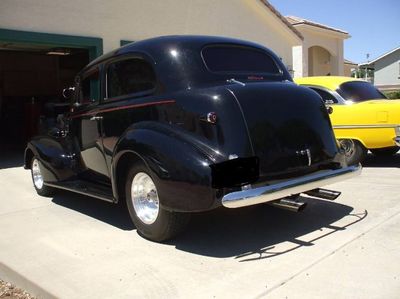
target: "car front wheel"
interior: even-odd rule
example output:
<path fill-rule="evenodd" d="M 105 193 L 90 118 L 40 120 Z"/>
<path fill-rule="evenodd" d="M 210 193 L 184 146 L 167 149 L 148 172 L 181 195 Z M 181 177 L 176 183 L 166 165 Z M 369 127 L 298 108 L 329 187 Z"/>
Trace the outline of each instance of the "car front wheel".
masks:
<path fill-rule="evenodd" d="M 340 138 L 339 143 L 344 152 L 345 158 L 348 165 L 355 165 L 361 162 L 366 158 L 367 154 L 367 150 L 359 141 L 351 139 L 341 139 Z"/>
<path fill-rule="evenodd" d="M 42 169 L 38 158 L 34 157 L 32 160 L 31 165 L 31 175 L 34 187 L 37 193 L 42 196 L 49 197 L 53 196 L 55 192 L 55 189 L 51 187 L 45 185 L 42 173 Z"/>
<path fill-rule="evenodd" d="M 181 232 L 185 227 L 188 222 L 190 215 L 187 213 L 181 213 L 165 210 L 162 206 L 156 184 L 152 178 L 146 166 L 140 162 L 132 166 L 128 172 L 125 189 L 125 194 L 126 202 L 130 216 L 137 229 L 139 234 L 152 241 L 161 242 L 172 238 Z"/>

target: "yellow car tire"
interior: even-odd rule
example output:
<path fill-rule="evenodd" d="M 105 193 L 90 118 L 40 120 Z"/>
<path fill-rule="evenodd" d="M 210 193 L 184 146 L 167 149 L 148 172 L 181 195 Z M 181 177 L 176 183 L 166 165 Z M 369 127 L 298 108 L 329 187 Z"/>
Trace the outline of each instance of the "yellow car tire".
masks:
<path fill-rule="evenodd" d="M 362 162 L 366 157 L 367 155 L 368 150 L 357 140 L 351 139 L 338 139 L 339 143 L 344 152 L 345 158 L 348 165 L 355 165 Z"/>

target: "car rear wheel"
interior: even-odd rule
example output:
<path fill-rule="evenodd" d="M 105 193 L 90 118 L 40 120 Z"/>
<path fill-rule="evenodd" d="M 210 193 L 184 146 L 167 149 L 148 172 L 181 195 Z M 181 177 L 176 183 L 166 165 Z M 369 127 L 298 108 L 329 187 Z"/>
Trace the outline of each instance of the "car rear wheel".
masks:
<path fill-rule="evenodd" d="M 351 139 L 341 139 L 340 138 L 339 143 L 344 152 L 345 158 L 348 165 L 355 165 L 361 162 L 366 158 L 367 154 L 367 150 L 359 141 Z"/>
<path fill-rule="evenodd" d="M 126 202 L 130 216 L 137 229 L 139 234 L 150 240 L 159 242 L 167 240 L 172 238 L 184 230 L 187 224 L 190 216 L 188 213 L 181 213 L 169 211 L 163 208 L 161 199 L 159 197 L 158 189 L 147 168 L 143 163 L 137 163 L 132 166 L 128 172 L 125 189 L 125 194 Z"/>
<path fill-rule="evenodd" d="M 371 150 L 372 153 L 377 156 L 392 156 L 396 154 L 399 150 L 399 147 L 387 147 L 389 148 L 372 149 Z"/>
<path fill-rule="evenodd" d="M 41 166 L 38 158 L 34 157 L 32 160 L 31 165 L 31 174 L 34 187 L 37 193 L 42 196 L 49 197 L 53 196 L 55 192 L 55 189 L 44 184 L 44 180 L 43 178 Z"/>

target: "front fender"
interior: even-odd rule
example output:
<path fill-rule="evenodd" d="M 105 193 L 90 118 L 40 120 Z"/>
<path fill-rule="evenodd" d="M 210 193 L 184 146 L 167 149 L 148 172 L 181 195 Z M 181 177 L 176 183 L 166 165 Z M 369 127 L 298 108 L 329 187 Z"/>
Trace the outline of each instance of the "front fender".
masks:
<path fill-rule="evenodd" d="M 45 136 L 38 136 L 28 142 L 25 152 L 25 169 L 30 168 L 30 164 L 33 156 L 37 157 L 42 167 L 42 174 L 45 182 L 55 182 L 68 179 L 75 175 L 72 170 L 71 164 L 72 162 L 71 155 L 68 154 L 60 142 L 51 137 Z"/>
<path fill-rule="evenodd" d="M 113 185 L 117 186 L 121 179 L 124 183 L 126 178 L 118 178 L 119 161 L 126 155 L 133 154 L 142 159 L 149 169 L 158 189 L 162 206 L 167 209 L 177 211 L 199 211 L 211 209 L 216 205 L 216 194 L 217 190 L 212 188 L 212 173 L 211 164 L 224 160 L 226 157 L 204 141 L 194 137 L 179 128 L 167 124 L 152 122 L 143 122 L 131 126 L 120 139 L 114 152 L 112 164 L 112 173 Z"/>

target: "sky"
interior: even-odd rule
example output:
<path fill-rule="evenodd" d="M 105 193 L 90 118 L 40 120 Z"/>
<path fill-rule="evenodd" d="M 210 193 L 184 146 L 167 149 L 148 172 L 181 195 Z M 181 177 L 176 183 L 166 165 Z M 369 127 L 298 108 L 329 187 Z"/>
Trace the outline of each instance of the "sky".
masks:
<path fill-rule="evenodd" d="M 368 60 L 370 61 L 400 46 L 400 0 L 333 0 L 329 1 L 323 0 L 268 0 L 283 16 L 293 15 L 343 30 L 349 33 L 351 37 L 344 41 L 344 58 L 357 63 L 367 62 L 366 53 L 370 55 Z"/>

